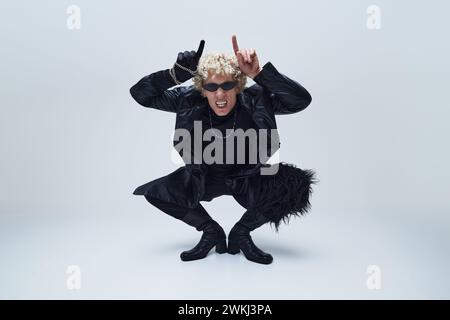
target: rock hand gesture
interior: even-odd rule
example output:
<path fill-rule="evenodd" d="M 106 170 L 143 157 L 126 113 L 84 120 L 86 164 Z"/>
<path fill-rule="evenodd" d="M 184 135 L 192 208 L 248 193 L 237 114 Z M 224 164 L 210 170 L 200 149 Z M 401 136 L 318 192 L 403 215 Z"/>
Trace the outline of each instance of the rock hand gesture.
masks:
<path fill-rule="evenodd" d="M 236 35 L 232 35 L 232 43 L 234 52 L 237 58 L 240 70 L 248 76 L 253 79 L 261 70 L 259 63 L 258 57 L 254 49 L 239 49 L 237 41 Z"/>

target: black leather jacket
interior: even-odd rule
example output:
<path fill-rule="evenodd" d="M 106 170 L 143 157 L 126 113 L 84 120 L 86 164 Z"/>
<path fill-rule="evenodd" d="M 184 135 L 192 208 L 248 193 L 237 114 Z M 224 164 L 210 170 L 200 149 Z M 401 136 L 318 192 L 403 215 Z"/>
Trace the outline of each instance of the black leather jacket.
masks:
<path fill-rule="evenodd" d="M 271 139 L 270 135 L 271 129 L 277 129 L 275 115 L 290 114 L 304 110 L 311 102 L 311 95 L 302 85 L 282 74 L 273 66 L 271 62 L 267 62 L 263 67 L 260 73 L 254 78 L 255 84 L 243 90 L 237 97 L 244 108 L 251 114 L 257 129 L 267 129 L 268 141 Z M 181 86 L 168 90 L 175 85 L 168 69 L 149 74 L 143 78 L 130 89 L 131 96 L 142 106 L 176 113 L 175 129 L 183 128 L 191 131 L 195 120 L 200 120 L 203 112 L 209 106 L 206 98 L 202 97 L 201 93 L 192 86 Z M 175 193 L 176 185 L 171 186 L 172 194 L 167 194 L 168 186 L 162 187 L 160 183 L 167 182 L 160 179 L 150 182 L 136 189 L 134 194 L 140 195 L 151 194 L 163 200 L 170 201 L 178 197 L 176 202 L 191 207 L 195 207 L 204 187 L 204 178 L 206 170 L 204 165 L 188 164 L 184 167 L 180 168 L 168 176 L 164 177 L 171 181 L 178 179 L 190 179 L 193 185 L 194 199 L 179 199 L 182 189 Z M 240 173 L 240 177 L 255 174 L 255 169 Z M 273 155 L 278 149 L 279 145 L 271 149 Z M 174 145 L 179 142 L 174 140 Z M 179 184 L 186 185 L 186 182 Z"/>

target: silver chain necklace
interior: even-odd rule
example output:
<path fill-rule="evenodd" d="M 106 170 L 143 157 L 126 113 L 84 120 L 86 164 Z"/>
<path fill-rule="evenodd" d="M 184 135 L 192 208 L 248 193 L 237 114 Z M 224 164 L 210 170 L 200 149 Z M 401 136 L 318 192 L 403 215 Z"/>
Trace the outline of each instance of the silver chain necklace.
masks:
<path fill-rule="evenodd" d="M 234 133 L 236 122 L 237 114 L 236 110 L 237 108 L 237 104 L 234 108 L 234 117 L 233 128 L 232 130 L 228 135 L 224 136 L 217 136 L 215 132 L 215 130 L 212 131 L 215 137 L 216 137 L 220 138 L 225 139 L 229 137 Z M 213 128 L 212 123 L 211 108 L 208 106 L 209 115 L 210 125 L 211 129 L 215 129 Z"/>

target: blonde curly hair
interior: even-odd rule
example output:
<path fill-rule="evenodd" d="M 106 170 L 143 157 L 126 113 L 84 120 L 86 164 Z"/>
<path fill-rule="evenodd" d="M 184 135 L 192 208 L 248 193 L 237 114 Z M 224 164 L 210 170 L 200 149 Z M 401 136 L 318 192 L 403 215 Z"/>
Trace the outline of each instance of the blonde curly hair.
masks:
<path fill-rule="evenodd" d="M 239 93 L 244 89 L 247 82 L 247 77 L 239 68 L 237 59 L 235 55 L 228 55 L 221 53 L 212 52 L 212 53 L 205 54 L 200 58 L 197 69 L 197 72 L 193 79 L 193 83 L 196 90 L 202 92 L 202 87 L 205 80 L 206 80 L 210 73 L 214 73 L 224 75 L 231 75 L 233 79 L 238 82 L 237 88 Z"/>

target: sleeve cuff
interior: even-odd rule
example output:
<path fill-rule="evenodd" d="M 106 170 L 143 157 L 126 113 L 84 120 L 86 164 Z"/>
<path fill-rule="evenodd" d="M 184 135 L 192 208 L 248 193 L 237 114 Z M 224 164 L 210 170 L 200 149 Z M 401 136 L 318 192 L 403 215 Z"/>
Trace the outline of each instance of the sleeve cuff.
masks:
<path fill-rule="evenodd" d="M 273 64 L 269 61 L 264 65 L 262 69 L 257 76 L 253 78 L 253 82 L 254 81 L 260 85 L 264 85 L 265 81 L 266 81 L 272 76 L 279 73 L 277 69 L 273 66 Z"/>

